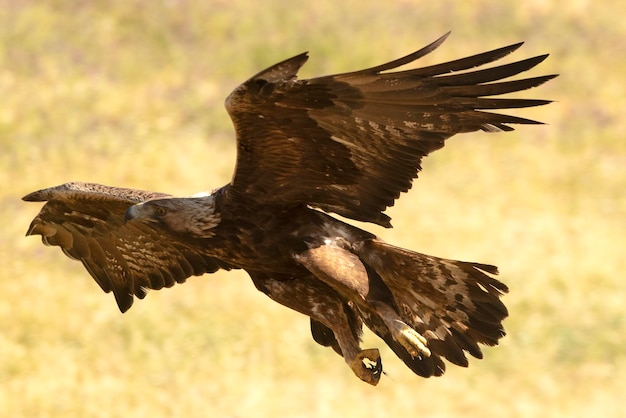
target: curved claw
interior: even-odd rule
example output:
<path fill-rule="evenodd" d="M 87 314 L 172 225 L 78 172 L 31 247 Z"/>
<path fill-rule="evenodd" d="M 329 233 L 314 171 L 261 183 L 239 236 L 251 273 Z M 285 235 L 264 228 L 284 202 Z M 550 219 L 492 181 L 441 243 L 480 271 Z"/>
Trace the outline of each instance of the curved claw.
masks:
<path fill-rule="evenodd" d="M 379 351 L 378 349 L 367 349 L 359 352 L 353 360 L 349 364 L 355 375 L 365 382 L 375 386 L 379 382 L 382 372 L 382 363 Z"/>

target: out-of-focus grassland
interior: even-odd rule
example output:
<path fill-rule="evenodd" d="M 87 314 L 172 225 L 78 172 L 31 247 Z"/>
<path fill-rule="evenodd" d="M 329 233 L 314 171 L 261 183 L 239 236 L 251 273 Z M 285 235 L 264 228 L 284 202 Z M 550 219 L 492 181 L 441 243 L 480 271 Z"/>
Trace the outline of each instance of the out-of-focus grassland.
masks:
<path fill-rule="evenodd" d="M 294 2 L 101 0 L 97 1 L 54 1 L 0 0 L 0 381 L 0 408 L 6 417 L 410 416 L 623 417 L 623 388 L 626 381 L 626 265 L 624 254 L 626 246 L 626 87 L 626 28 L 615 8 L 589 1 L 555 2 L 448 1 L 420 2 L 318 1 L 307 5 Z M 275 304 L 255 290 L 243 271 L 190 279 L 187 284 L 152 294 L 121 316 L 111 295 L 102 294 L 82 266 L 23 234 L 40 206 L 19 201 L 22 194 L 75 179 L 186 195 L 227 183 L 234 164 L 234 140 L 222 100 L 239 82 L 276 61 L 309 49 L 312 58 L 300 74 L 305 77 L 358 69 L 398 57 L 428 43 L 450 29 L 453 36 L 424 64 L 454 58 L 524 40 L 528 43 L 514 55 L 519 58 L 550 52 L 552 56 L 532 74 L 561 73 L 561 77 L 524 95 L 558 101 L 540 109 L 525 109 L 522 114 L 548 122 L 547 126 L 528 126 L 506 134 L 474 134 L 457 137 L 428 159 L 416 187 L 391 209 L 395 230 L 370 229 L 394 243 L 434 255 L 498 264 L 511 292 L 505 299 L 512 316 L 505 322 L 509 334 L 497 349 L 487 349 L 484 361 L 472 361 L 468 370 L 451 366 L 443 378 L 425 380 L 413 375 L 387 349 L 382 352 L 387 375 L 375 389 L 357 380 L 339 357 L 311 341 L 307 319 Z M 366 336 L 366 347 L 382 345 L 373 336 Z"/>

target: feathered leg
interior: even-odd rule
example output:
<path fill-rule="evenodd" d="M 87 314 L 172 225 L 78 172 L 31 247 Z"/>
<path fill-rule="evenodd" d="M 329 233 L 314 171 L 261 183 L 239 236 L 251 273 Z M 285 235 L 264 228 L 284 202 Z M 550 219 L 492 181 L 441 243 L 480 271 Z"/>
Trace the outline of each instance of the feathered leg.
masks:
<path fill-rule="evenodd" d="M 275 301 L 281 304 L 311 317 L 312 321 L 312 334 L 317 343 L 327 346 L 332 346 L 345 360 L 358 378 L 374 386 L 379 382 L 382 372 L 382 364 L 378 349 L 372 349 L 360 350 L 361 323 L 349 307 L 341 299 L 334 290 L 314 277 L 300 277 L 296 278 L 269 276 L 263 273 L 249 272 L 256 287 Z"/>
<path fill-rule="evenodd" d="M 344 299 L 353 301 L 364 316 L 370 316 L 382 320 L 391 336 L 398 342 L 413 356 L 430 356 L 426 339 L 404 321 L 397 312 L 393 296 L 378 274 L 362 263 L 358 256 L 343 248 L 335 245 L 323 245 L 305 251 L 296 256 L 296 260 L 304 266 L 318 278 L 336 290 Z"/>

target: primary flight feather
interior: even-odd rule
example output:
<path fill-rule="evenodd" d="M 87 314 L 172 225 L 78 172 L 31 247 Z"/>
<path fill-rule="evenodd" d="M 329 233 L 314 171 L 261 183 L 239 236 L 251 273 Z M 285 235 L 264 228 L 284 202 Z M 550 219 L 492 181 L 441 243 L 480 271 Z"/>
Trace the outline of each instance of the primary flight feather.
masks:
<path fill-rule="evenodd" d="M 445 369 L 444 360 L 467 367 L 466 353 L 481 359 L 480 344 L 495 345 L 504 334 L 502 323 L 508 312 L 499 298 L 509 289 L 493 277 L 498 272 L 496 266 L 438 258 L 391 246 L 370 233 L 334 218 L 331 214 L 391 227 L 390 218 L 384 212 L 404 192 L 408 191 L 421 168 L 421 158 L 442 147 L 446 139 L 458 133 L 477 131 L 511 131 L 513 124 L 538 124 L 534 120 L 498 113 L 499 109 L 531 107 L 550 103 L 545 100 L 494 97 L 535 87 L 556 76 L 550 75 L 512 80 L 507 79 L 539 65 L 547 55 L 483 68 L 516 50 L 520 43 L 457 60 L 421 68 L 392 71 L 435 50 L 448 35 L 403 58 L 365 70 L 304 80 L 297 79 L 297 72 L 308 58 L 304 53 L 269 67 L 235 89 L 225 101 L 237 135 L 237 165 L 231 183 L 203 196 L 175 197 L 160 193 L 74 182 L 29 193 L 23 200 L 47 202 L 31 224 L 27 235 L 41 235 L 45 244 L 59 246 L 67 256 L 80 261 L 105 292 L 112 291 L 122 313 L 131 307 L 134 295 L 143 299 L 147 289 L 159 289 L 186 281 L 187 277 L 228 269 L 246 269 L 256 287 L 274 300 L 310 317 L 313 339 L 322 345 L 332 347 L 364 382 L 377 385 L 383 369 L 378 349 L 360 349 L 360 338 L 363 324 L 379 335 L 408 367 L 420 376 L 441 375 Z"/>

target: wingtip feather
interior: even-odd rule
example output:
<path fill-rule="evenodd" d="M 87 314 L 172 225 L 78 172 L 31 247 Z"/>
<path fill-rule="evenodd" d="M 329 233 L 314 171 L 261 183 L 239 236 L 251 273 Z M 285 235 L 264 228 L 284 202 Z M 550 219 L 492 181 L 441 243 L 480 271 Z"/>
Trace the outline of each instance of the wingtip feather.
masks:
<path fill-rule="evenodd" d="M 132 294 L 127 294 L 117 291 L 114 287 L 113 293 L 119 309 L 122 314 L 126 312 L 130 309 L 133 304 L 133 299 L 134 299 Z"/>
<path fill-rule="evenodd" d="M 297 78 L 297 73 L 301 67 L 305 64 L 309 57 L 308 50 L 304 52 L 275 64 L 261 71 L 252 77 L 250 80 L 256 80 L 261 79 L 270 82 L 278 82 Z"/>
<path fill-rule="evenodd" d="M 29 193 L 21 198 L 23 201 L 32 202 L 39 202 L 44 201 L 46 200 L 41 197 L 41 190 L 40 190 Z"/>

